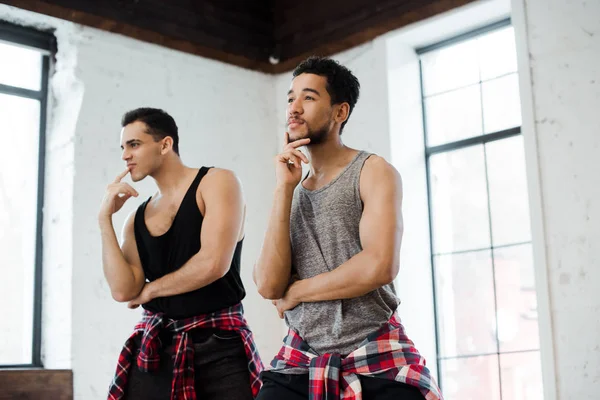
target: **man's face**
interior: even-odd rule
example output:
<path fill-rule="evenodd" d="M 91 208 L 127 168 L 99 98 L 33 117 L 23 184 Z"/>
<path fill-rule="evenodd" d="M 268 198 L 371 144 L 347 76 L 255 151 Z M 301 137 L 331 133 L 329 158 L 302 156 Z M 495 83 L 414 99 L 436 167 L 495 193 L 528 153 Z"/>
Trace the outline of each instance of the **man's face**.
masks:
<path fill-rule="evenodd" d="M 126 162 L 130 172 L 131 179 L 135 182 L 139 181 L 150 175 L 161 165 L 162 159 L 161 151 L 162 141 L 155 142 L 152 136 L 146 132 L 147 128 L 146 124 L 140 121 L 136 121 L 125 126 L 121 132 L 121 147 L 123 151 L 122 158 Z"/>
<path fill-rule="evenodd" d="M 326 88 L 327 81 L 325 77 L 308 73 L 303 73 L 293 79 L 288 94 L 288 104 L 286 114 L 287 125 L 290 141 L 294 141 L 305 138 L 311 138 L 311 144 L 316 144 L 325 140 L 334 123 L 333 118 L 333 108 L 331 104 L 331 98 Z"/>

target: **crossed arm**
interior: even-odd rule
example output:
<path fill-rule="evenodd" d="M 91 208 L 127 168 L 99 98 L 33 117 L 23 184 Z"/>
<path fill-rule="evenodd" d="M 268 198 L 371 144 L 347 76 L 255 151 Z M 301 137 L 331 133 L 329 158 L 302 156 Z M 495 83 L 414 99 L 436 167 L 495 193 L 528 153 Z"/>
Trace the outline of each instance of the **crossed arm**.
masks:
<path fill-rule="evenodd" d="M 287 241 L 279 240 L 279 247 L 275 246 L 276 240 L 264 246 L 255 270 L 255 277 L 260 292 L 264 297 L 273 299 L 281 315 L 301 302 L 314 302 L 359 297 L 393 281 L 399 271 L 399 257 L 403 228 L 402 211 L 402 185 L 400 176 L 396 170 L 382 158 L 372 155 L 366 162 L 360 177 L 360 192 L 364 207 L 359 227 L 360 239 L 363 250 L 334 270 L 306 279 L 296 281 L 287 287 L 290 277 L 290 265 L 287 256 L 290 252 L 289 247 L 289 229 L 287 235 Z M 286 223 L 281 218 L 279 226 L 273 218 L 268 230 L 281 228 Z M 278 280 L 256 279 L 269 273 Z M 282 260 L 277 263 L 269 263 L 268 260 Z M 267 238 L 274 232 L 267 232 Z M 283 253 L 286 257 L 277 257 Z M 289 211 L 287 224 L 289 228 Z"/>
<path fill-rule="evenodd" d="M 124 226 L 123 243 L 120 253 L 126 264 L 120 263 L 124 271 L 132 271 L 128 274 L 122 273 L 122 291 L 113 291 L 109 281 L 115 301 L 129 301 L 128 307 L 134 308 L 155 298 L 171 296 L 189 292 L 208 285 L 225 275 L 229 270 L 235 248 L 243 228 L 244 212 L 245 207 L 240 182 L 230 170 L 211 169 L 201 182 L 197 195 L 197 202 L 204 202 L 204 217 L 200 238 L 202 245 L 200 251 L 193 256 L 179 269 L 151 282 L 145 282 L 133 230 L 133 219 L 131 215 Z M 118 256 L 114 258 L 118 261 Z"/>

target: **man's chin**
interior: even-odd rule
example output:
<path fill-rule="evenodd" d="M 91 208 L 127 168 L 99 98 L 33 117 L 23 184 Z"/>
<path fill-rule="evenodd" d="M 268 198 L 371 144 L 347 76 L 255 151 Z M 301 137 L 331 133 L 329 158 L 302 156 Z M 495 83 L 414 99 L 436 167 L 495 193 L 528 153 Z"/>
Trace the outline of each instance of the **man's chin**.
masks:
<path fill-rule="evenodd" d="M 292 132 L 288 132 L 289 136 L 289 140 L 290 142 L 294 142 L 299 140 L 304 139 L 308 137 L 308 133 L 304 132 L 298 132 L 290 131 Z"/>
<path fill-rule="evenodd" d="M 145 178 L 145 174 L 144 176 L 136 174 L 130 175 L 132 182 L 138 182 L 144 179 Z"/>

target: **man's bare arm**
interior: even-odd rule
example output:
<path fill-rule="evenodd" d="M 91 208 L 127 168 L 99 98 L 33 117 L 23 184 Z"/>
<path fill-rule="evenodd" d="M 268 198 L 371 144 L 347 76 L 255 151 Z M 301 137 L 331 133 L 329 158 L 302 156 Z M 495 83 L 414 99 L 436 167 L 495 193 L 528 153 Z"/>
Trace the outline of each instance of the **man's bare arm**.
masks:
<path fill-rule="evenodd" d="M 292 284 L 278 308 L 291 309 L 300 302 L 315 302 L 359 297 L 393 281 L 399 271 L 399 256 L 403 229 L 402 210 L 402 189 L 401 178 L 396 169 L 380 157 L 371 156 L 365 164 L 360 180 L 360 191 L 364 206 L 362 217 L 360 223 L 360 239 L 363 250 L 334 270 Z"/>
<path fill-rule="evenodd" d="M 145 303 L 154 298 L 171 296 L 189 292 L 207 286 L 225 275 L 229 270 L 237 243 L 242 229 L 244 216 L 244 201 L 241 186 L 233 172 L 221 169 L 211 169 L 203 179 L 200 185 L 201 195 L 205 205 L 205 209 L 200 238 L 202 245 L 200 251 L 188 260 L 181 268 L 154 281 L 146 284 L 140 295 L 130 303 L 130 308 Z"/>
<path fill-rule="evenodd" d="M 291 254 L 290 231 L 290 215 L 293 192 L 293 188 L 280 187 L 275 190 L 272 208 L 267 229 L 260 254 L 253 271 L 253 278 L 257 286 L 258 291 L 261 296 L 268 299 L 274 299 L 282 297 L 289 283 L 291 274 Z"/>
<path fill-rule="evenodd" d="M 303 139 L 290 143 L 288 134 L 286 132 L 284 150 L 275 157 L 275 162 L 277 181 L 268 227 L 260 254 L 253 271 L 253 278 L 262 297 L 269 299 L 278 299 L 282 297 L 290 282 L 291 270 L 290 216 L 293 193 L 295 188 L 301 180 L 302 174 L 301 162 L 308 163 L 308 159 L 298 148 L 309 143 L 311 139 Z"/>
<path fill-rule="evenodd" d="M 128 301 L 137 296 L 144 285 L 145 278 L 137 250 L 133 226 L 134 222 L 134 214 L 129 216 L 123 228 L 123 248 L 119 247 L 112 221 L 112 215 L 120 210 L 124 204 L 129 198 L 138 196 L 137 191 L 128 184 L 120 181 L 130 172 L 128 168 L 116 177 L 114 181 L 108 185 L 100 209 L 98 217 L 101 233 L 103 270 L 111 291 L 112 297 L 117 301 L 121 302 Z"/>
<path fill-rule="evenodd" d="M 114 230 L 111 218 L 100 218 L 100 225 L 102 240 L 102 258 L 104 275 L 110 287 L 112 296 L 116 301 L 121 302 L 129 301 L 137 296 L 140 292 L 145 282 L 145 278 L 138 252 L 134 232 L 134 212 L 127 219 L 124 225 L 122 235 L 122 245 L 120 249 Z"/>

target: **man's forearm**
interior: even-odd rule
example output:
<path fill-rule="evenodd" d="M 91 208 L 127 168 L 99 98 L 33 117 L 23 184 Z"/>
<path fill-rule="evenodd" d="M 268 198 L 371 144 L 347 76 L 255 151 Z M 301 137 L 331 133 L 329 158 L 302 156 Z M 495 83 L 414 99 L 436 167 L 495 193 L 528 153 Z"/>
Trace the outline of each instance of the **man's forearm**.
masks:
<path fill-rule="evenodd" d="M 141 289 L 137 283 L 132 269 L 125 259 L 118 243 L 114 230 L 111 217 L 101 217 L 99 220 L 102 242 L 102 258 L 104 275 L 110 287 L 113 298 L 118 301 L 127 301 L 135 297 Z"/>
<path fill-rule="evenodd" d="M 362 251 L 332 271 L 320 274 L 311 278 L 297 281 L 290 286 L 286 296 L 298 302 L 314 302 L 344 299 L 360 297 L 393 281 L 398 270 L 391 264 L 398 261 L 380 259 L 376 256 L 365 251 Z"/>
<path fill-rule="evenodd" d="M 231 258 L 225 267 L 224 266 L 227 260 L 223 262 L 216 260 L 200 251 L 191 258 L 179 269 L 151 282 L 146 284 L 149 292 L 152 298 L 165 297 L 186 293 L 196 290 L 209 285 L 224 276 L 227 272 L 231 263 Z"/>
<path fill-rule="evenodd" d="M 291 207 L 293 192 L 293 188 L 280 187 L 275 190 L 272 209 L 267 230 L 259 258 L 254 269 L 254 280 L 257 285 L 259 293 L 264 297 L 274 299 L 282 296 L 289 282 L 291 269 L 290 219 Z"/>

